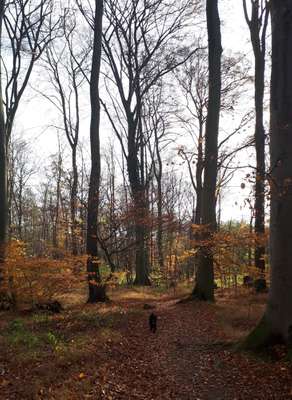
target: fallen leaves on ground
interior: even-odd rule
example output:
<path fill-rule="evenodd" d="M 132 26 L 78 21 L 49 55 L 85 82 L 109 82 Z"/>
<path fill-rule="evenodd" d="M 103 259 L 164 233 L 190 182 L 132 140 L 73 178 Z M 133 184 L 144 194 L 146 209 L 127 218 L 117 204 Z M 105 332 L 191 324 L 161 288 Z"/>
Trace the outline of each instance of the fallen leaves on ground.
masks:
<path fill-rule="evenodd" d="M 158 328 L 155 334 L 149 332 L 148 321 L 149 311 L 144 310 L 142 301 L 138 299 L 113 304 L 102 309 L 102 314 L 111 314 L 112 310 L 119 315 L 109 326 L 106 317 L 95 325 L 90 315 L 98 315 L 99 310 L 98 306 L 85 309 L 75 313 L 68 313 L 51 321 L 67 339 L 68 347 L 73 346 L 74 351 L 60 353 L 44 351 L 40 354 L 30 354 L 30 357 L 18 357 L 13 347 L 5 348 L 0 354 L 0 382 L 1 400 L 47 400 L 75 400 L 83 399 L 106 400 L 221 400 L 247 400 L 251 399 L 280 400 L 292 399 L 292 367 L 281 358 L 273 362 L 235 351 L 219 325 L 215 305 L 193 302 L 178 305 L 175 300 L 164 299 L 153 302 L 158 318 Z"/>

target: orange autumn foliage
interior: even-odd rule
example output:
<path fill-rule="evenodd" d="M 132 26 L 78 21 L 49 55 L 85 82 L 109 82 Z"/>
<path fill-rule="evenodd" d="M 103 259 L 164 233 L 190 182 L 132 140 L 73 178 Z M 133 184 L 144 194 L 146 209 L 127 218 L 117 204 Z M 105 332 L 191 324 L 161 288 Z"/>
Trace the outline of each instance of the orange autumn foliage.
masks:
<path fill-rule="evenodd" d="M 22 303 L 33 305 L 38 302 L 51 300 L 70 290 L 74 286 L 86 280 L 86 256 L 74 257 L 66 257 L 57 260 L 47 257 L 31 257 L 26 254 L 25 245 L 22 241 L 12 240 L 9 244 L 7 252 L 7 257 L 5 265 L 6 276 L 5 280 L 8 292 L 13 300 L 17 304 Z"/>

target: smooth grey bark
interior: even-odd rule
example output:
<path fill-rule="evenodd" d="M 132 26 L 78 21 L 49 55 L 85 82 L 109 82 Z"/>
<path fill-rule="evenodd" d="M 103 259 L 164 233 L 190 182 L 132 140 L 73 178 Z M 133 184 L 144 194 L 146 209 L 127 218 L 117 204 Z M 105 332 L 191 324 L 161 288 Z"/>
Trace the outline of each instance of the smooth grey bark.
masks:
<path fill-rule="evenodd" d="M 292 254 L 291 240 L 292 236 L 292 115 L 292 76 L 291 72 L 292 64 L 292 0 L 272 0 L 270 4 L 272 27 L 272 65 L 271 88 L 271 102 L 270 106 L 271 120 L 270 130 L 271 134 L 270 148 L 271 164 L 271 173 L 270 177 L 271 193 L 270 242 L 271 268 L 271 283 L 266 311 L 262 321 L 248 337 L 245 343 L 245 347 L 255 349 L 276 341 L 282 340 L 287 341 L 291 335 L 292 319 L 292 270 L 291 266 Z"/>
<path fill-rule="evenodd" d="M 214 276 L 212 246 L 212 236 L 216 229 L 216 188 L 217 176 L 218 154 L 218 141 L 219 121 L 221 98 L 221 56 L 222 52 L 220 22 L 218 7 L 218 0 L 207 0 L 206 5 L 208 40 L 209 87 L 208 110 L 206 122 L 205 145 L 205 157 L 204 184 L 202 196 L 202 225 L 204 226 L 203 239 L 206 243 L 200 250 L 198 267 L 196 277 L 196 284 L 193 292 L 193 296 L 201 300 L 214 301 Z"/>
<path fill-rule="evenodd" d="M 93 47 L 90 83 L 90 99 L 91 109 L 90 132 L 91 166 L 88 199 L 87 230 L 87 252 L 88 256 L 87 263 L 87 267 L 89 290 L 88 303 L 94 303 L 100 301 L 106 301 L 106 287 L 102 283 L 99 268 L 99 256 L 97 240 L 98 232 L 98 215 L 101 165 L 100 167 L 100 111 L 99 88 L 100 67 L 101 63 L 102 39 L 103 0 L 95 0 L 94 32 Z"/>
<path fill-rule="evenodd" d="M 5 121 L 3 100 L 2 93 L 2 75 L 3 73 L 1 63 L 0 64 L 0 293 L 4 290 L 3 286 L 4 282 L 4 269 L 5 253 L 7 237 L 8 219 L 8 210 L 7 203 L 8 199 L 7 188 L 7 167 L 6 140 Z M 1 59 L 2 45 L 2 29 L 5 4 L 4 0 L 0 2 L 0 57 Z"/>
<path fill-rule="evenodd" d="M 254 255 L 256 268 L 263 274 L 265 270 L 265 262 L 264 258 L 265 252 L 265 247 L 262 243 L 265 230 L 265 132 L 263 118 L 265 79 L 266 34 L 268 24 L 269 14 L 269 1 L 265 0 L 264 4 L 258 0 L 251 0 L 251 16 L 249 17 L 246 0 L 243 0 L 243 6 L 246 20 L 250 33 L 250 37 L 254 55 L 255 63 L 255 82 L 254 86 L 255 112 L 256 121 L 255 122 L 255 134 L 256 166 L 255 199 L 254 211 L 255 225 L 255 234 L 257 235 L 259 244 L 256 242 Z M 265 277 L 262 274 L 262 279 Z"/>

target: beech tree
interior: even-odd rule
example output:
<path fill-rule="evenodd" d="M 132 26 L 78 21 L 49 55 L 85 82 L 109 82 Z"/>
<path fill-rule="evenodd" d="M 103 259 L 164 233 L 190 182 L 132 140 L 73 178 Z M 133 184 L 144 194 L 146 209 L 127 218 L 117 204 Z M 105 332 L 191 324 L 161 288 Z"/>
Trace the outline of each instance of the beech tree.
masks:
<path fill-rule="evenodd" d="M 147 186 L 149 182 L 149 172 L 146 167 L 145 156 L 148 138 L 143 125 L 143 108 L 144 98 L 153 86 L 165 75 L 183 63 L 195 50 L 188 50 L 185 46 L 178 48 L 179 44 L 178 39 L 187 33 L 184 29 L 189 21 L 189 11 L 193 4 L 188 1 L 183 4 L 173 1 L 166 3 L 160 0 L 154 2 L 113 0 L 107 0 L 105 10 L 107 21 L 103 41 L 104 51 L 110 72 L 107 82 L 111 105 L 115 113 L 115 118 L 112 117 L 109 107 L 104 102 L 104 107 L 122 147 L 122 150 L 127 162 L 127 169 L 134 209 L 136 250 L 135 258 L 136 274 L 135 283 L 139 285 L 149 285 L 149 257 L 147 245 L 148 231 L 146 222 L 149 216 L 147 201 Z M 113 82 L 118 95 L 113 95 Z"/>
<path fill-rule="evenodd" d="M 161 137 L 165 136 L 166 124 L 166 119 L 160 111 L 160 107 L 162 100 L 162 89 L 158 93 L 154 93 L 155 98 L 152 105 L 153 109 L 149 116 L 152 124 L 150 126 L 154 133 L 154 154 L 152 155 L 153 159 L 153 171 L 157 184 L 157 240 L 158 262 L 162 272 L 164 268 L 163 236 L 163 194 L 162 187 L 163 165 L 161 151 Z"/>
<path fill-rule="evenodd" d="M 63 35 L 63 41 L 59 40 L 57 44 L 51 44 L 46 51 L 46 66 L 50 76 L 49 80 L 54 92 L 49 95 L 43 92 L 39 92 L 53 104 L 62 119 L 62 125 L 60 129 L 64 132 L 71 151 L 70 203 L 70 208 L 71 220 L 70 225 L 72 254 L 77 255 L 79 251 L 78 241 L 78 226 L 77 217 L 78 189 L 79 177 L 77 159 L 77 153 L 80 129 L 80 92 L 84 79 L 84 65 L 88 57 L 88 49 L 78 48 L 77 43 L 76 36 L 80 37 L 80 32 L 77 32 L 76 23 L 76 17 L 71 13 L 67 12 L 64 16 L 64 20 L 62 29 Z"/>
<path fill-rule="evenodd" d="M 266 35 L 269 17 L 269 8 L 270 4 L 268 0 L 251 0 L 251 15 L 249 15 L 247 1 L 243 0 L 243 5 L 245 17 L 250 33 L 251 42 L 255 60 L 255 79 L 254 88 L 255 110 L 255 134 L 256 166 L 255 189 L 255 202 L 254 209 L 255 233 L 258 237 L 258 243 L 255 247 L 255 265 L 262 274 L 261 279 L 264 279 L 265 263 L 264 257 L 265 253 L 265 247 L 261 244 L 262 238 L 265 232 L 265 146 L 265 132 L 263 119 L 264 117 L 264 100 L 265 78 Z"/>
<path fill-rule="evenodd" d="M 93 303 L 107 300 L 106 287 L 102 284 L 99 267 L 100 264 L 97 238 L 98 236 L 98 213 L 99 201 L 100 179 L 101 168 L 100 153 L 100 107 L 99 84 L 102 46 L 102 30 L 103 8 L 103 0 L 95 0 L 94 31 L 92 59 L 90 81 L 90 102 L 91 108 L 90 131 L 91 167 L 88 197 L 87 220 L 87 244 L 86 248 L 88 256 L 87 263 L 87 267 L 89 287 L 89 295 L 88 302 Z"/>
<path fill-rule="evenodd" d="M 149 187 L 150 195 L 149 202 L 152 209 L 152 227 L 151 238 L 156 236 L 157 258 L 158 264 L 161 272 L 165 270 L 164 231 L 164 212 L 165 194 L 163 188 L 163 183 L 165 166 L 163 160 L 163 156 L 166 150 L 173 141 L 171 133 L 171 128 L 174 122 L 174 107 L 168 99 L 168 95 L 171 90 L 169 83 L 161 79 L 157 85 L 151 89 L 145 97 L 143 112 L 143 123 L 149 139 L 148 145 L 151 161 L 151 172 L 153 175 Z M 154 253 L 153 249 L 154 245 L 153 240 L 151 243 L 152 257 Z M 154 256 L 150 264 L 154 265 Z M 154 208 L 156 208 L 157 215 L 155 216 Z"/>
<path fill-rule="evenodd" d="M 179 84 L 179 88 L 183 98 L 178 109 L 177 116 L 179 124 L 192 139 L 193 146 L 180 146 L 178 154 L 186 165 L 189 175 L 194 194 L 194 209 L 190 229 L 190 247 L 196 255 L 189 259 L 190 271 L 196 271 L 199 257 L 197 252 L 200 242 L 200 230 L 197 225 L 201 225 L 202 211 L 203 175 L 205 160 L 204 150 L 206 122 L 208 107 L 208 52 L 203 47 L 183 65 L 174 74 Z M 245 56 L 239 53 L 222 57 L 221 76 L 221 99 L 220 110 L 221 114 L 231 116 L 238 115 L 239 108 L 238 104 L 246 90 L 246 85 L 250 79 L 250 69 Z M 233 129 L 220 129 L 218 145 L 218 172 L 216 194 L 216 204 L 223 187 L 233 177 L 236 167 L 232 168 L 233 162 L 238 152 L 247 146 L 246 140 L 235 147 L 231 144 L 249 122 L 252 114 L 249 112 L 244 114 Z M 220 203 L 218 209 L 218 227 L 220 227 Z"/>
<path fill-rule="evenodd" d="M 207 0 L 206 7 L 208 38 L 208 46 L 209 84 L 208 109 L 206 121 L 205 144 L 205 155 L 204 184 L 202 196 L 202 223 L 205 229 L 204 236 L 205 241 L 211 242 L 213 233 L 216 229 L 216 193 L 217 177 L 219 120 L 221 100 L 221 53 L 222 55 L 220 21 L 218 7 L 218 0 Z M 196 276 L 196 284 L 193 292 L 193 296 L 201 300 L 214 300 L 214 281 L 213 258 L 212 250 L 210 244 L 201 247 L 199 257 L 200 257 Z"/>
<path fill-rule="evenodd" d="M 272 28 L 272 63 L 270 111 L 271 115 L 270 138 L 270 146 L 271 168 L 270 172 L 271 200 L 270 241 L 271 283 L 266 311 L 261 321 L 245 342 L 245 347 L 255 349 L 273 342 L 284 340 L 291 345 L 292 321 L 292 305 L 291 296 L 292 274 L 291 264 L 292 256 L 292 248 L 291 244 L 292 226 L 291 222 L 292 214 L 292 192 L 291 188 L 292 174 L 292 79 L 291 71 L 292 63 L 292 50 L 291 46 L 292 34 L 292 0 L 279 1 L 271 0 L 270 5 Z"/>
<path fill-rule="evenodd" d="M 196 202 L 193 223 L 199 225 L 201 221 L 202 197 L 203 183 L 204 157 L 204 131 L 207 113 L 208 91 L 208 81 L 207 77 L 208 73 L 207 56 L 205 50 L 202 49 L 187 61 L 175 75 L 187 104 L 186 108 L 189 115 L 178 115 L 179 121 L 195 141 L 195 149 L 188 154 L 182 146 L 179 150 L 179 154 L 187 164 L 190 178 L 192 186 L 196 195 Z"/>

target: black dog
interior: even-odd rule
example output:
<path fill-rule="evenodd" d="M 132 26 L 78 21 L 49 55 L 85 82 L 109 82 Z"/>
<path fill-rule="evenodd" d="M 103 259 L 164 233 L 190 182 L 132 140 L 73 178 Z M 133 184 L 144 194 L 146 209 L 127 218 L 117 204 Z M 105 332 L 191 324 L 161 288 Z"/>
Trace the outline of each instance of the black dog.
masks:
<path fill-rule="evenodd" d="M 151 313 L 149 317 L 149 323 L 150 331 L 154 333 L 156 332 L 157 328 L 157 316 L 153 313 Z"/>
<path fill-rule="evenodd" d="M 53 301 L 51 302 L 43 303 L 39 303 L 35 304 L 35 309 L 39 311 L 42 311 L 54 313 L 60 313 L 63 309 L 62 305 L 57 301 Z"/>

